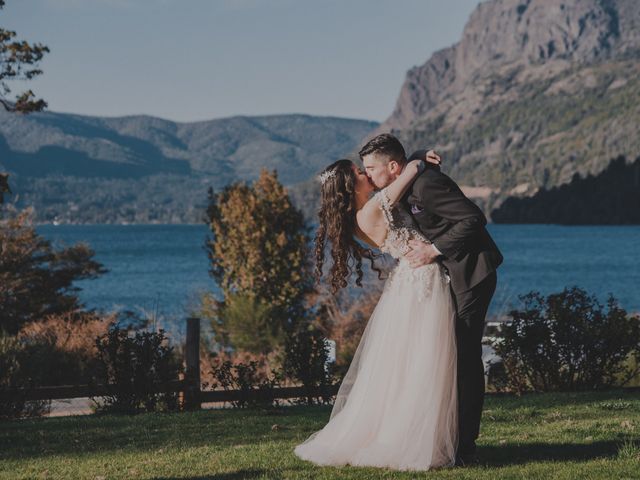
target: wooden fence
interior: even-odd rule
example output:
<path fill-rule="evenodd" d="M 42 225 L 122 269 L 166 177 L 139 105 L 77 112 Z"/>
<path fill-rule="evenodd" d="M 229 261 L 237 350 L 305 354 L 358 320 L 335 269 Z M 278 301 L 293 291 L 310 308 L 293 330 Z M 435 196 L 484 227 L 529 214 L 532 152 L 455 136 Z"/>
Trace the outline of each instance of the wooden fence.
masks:
<path fill-rule="evenodd" d="M 155 392 L 182 392 L 184 396 L 184 405 L 186 410 L 199 410 L 202 403 L 243 401 L 267 401 L 277 399 L 286 399 L 308 397 L 329 396 L 337 394 L 339 385 L 333 385 L 325 387 L 277 387 L 261 390 L 201 390 L 200 359 L 200 318 L 188 318 L 187 323 L 185 357 L 185 374 L 183 380 L 177 380 L 158 387 Z M 114 392 L 116 387 L 110 385 L 75 385 L 71 386 L 42 386 L 28 389 L 24 388 L 18 388 L 0 392 L 0 399 L 11 397 L 18 395 L 27 400 L 46 400 L 67 399 L 104 396 Z"/>

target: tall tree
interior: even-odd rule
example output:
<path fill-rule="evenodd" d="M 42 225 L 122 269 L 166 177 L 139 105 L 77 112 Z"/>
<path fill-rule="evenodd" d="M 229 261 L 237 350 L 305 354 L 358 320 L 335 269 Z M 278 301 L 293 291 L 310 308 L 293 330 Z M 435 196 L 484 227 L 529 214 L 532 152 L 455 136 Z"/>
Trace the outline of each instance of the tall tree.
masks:
<path fill-rule="evenodd" d="M 16 40 L 16 32 L 9 30 L 0 27 L 0 104 L 8 112 L 28 113 L 43 110 L 48 104 L 42 99 L 36 99 L 35 95 L 31 90 L 27 90 L 17 95 L 13 101 L 8 99 L 11 89 L 8 82 L 17 81 L 28 81 L 43 73 L 37 66 L 45 54 L 49 52 L 48 47 L 39 43 L 30 44 L 27 40 Z M 7 173 L 0 173 L 0 204 L 3 204 L 3 193 L 10 192 Z M 5 0 L 0 0 L 0 11 L 5 7 Z"/>
<path fill-rule="evenodd" d="M 312 278 L 308 254 L 309 230 L 301 212 L 293 206 L 285 188 L 278 181 L 276 172 L 263 170 L 258 180 L 251 186 L 241 183 L 232 184 L 216 195 L 209 190 L 208 222 L 213 235 L 206 245 L 211 265 L 210 273 L 222 290 L 224 298 L 222 302 L 216 302 L 217 311 L 213 325 L 218 341 L 226 342 L 240 349 L 243 345 L 233 345 L 233 337 L 239 340 L 241 332 L 265 339 L 273 339 L 269 344 L 272 348 L 284 342 L 284 335 L 296 320 L 303 317 L 306 296 L 312 289 Z M 264 350 L 264 342 L 252 342 L 248 339 L 241 344 L 255 349 Z M 240 308 L 239 303 L 245 303 L 244 308 Z"/>

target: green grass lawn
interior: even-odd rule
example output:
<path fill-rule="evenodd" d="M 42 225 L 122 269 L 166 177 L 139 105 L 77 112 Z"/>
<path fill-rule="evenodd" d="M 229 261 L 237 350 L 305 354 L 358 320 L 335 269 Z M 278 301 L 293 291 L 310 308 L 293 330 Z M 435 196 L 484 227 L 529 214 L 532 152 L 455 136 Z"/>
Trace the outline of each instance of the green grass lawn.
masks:
<path fill-rule="evenodd" d="M 529 395 L 521 397 L 489 397 L 486 402 L 479 445 L 480 466 L 424 472 L 398 472 L 385 469 L 354 467 L 319 467 L 299 459 L 291 452 L 294 446 L 326 423 L 331 407 L 286 407 L 274 411 L 250 410 L 208 410 L 193 413 L 95 416 L 33 419 L 0 423 L 0 479 L 75 478 L 98 479 L 126 478 L 183 479 L 253 479 L 310 478 L 327 479 L 428 478 L 441 479 L 555 478 L 570 479 L 603 478 L 640 478 L 640 392 L 615 392 Z"/>

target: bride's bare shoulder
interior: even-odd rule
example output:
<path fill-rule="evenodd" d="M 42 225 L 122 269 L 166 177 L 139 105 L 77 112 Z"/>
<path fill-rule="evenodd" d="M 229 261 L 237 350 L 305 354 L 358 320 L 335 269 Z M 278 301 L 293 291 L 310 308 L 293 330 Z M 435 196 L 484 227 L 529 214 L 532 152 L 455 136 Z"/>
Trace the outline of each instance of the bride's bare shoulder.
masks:
<path fill-rule="evenodd" d="M 356 217 L 360 223 L 361 219 L 363 221 L 372 221 L 377 222 L 382 216 L 382 212 L 380 206 L 380 202 L 378 198 L 378 194 L 373 195 L 356 213 Z"/>
<path fill-rule="evenodd" d="M 358 229 L 371 241 L 364 240 L 371 245 L 379 246 L 386 235 L 386 226 L 378 198 L 372 197 L 363 207 L 356 212 L 356 221 Z"/>

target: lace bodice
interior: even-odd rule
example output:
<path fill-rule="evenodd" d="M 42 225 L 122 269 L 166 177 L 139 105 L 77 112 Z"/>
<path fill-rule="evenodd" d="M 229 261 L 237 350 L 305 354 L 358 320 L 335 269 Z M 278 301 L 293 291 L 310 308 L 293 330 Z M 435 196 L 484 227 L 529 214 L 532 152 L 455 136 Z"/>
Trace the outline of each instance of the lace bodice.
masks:
<path fill-rule="evenodd" d="M 417 229 L 398 225 L 394 222 L 393 207 L 387 194 L 386 189 L 382 189 L 373 196 L 379 202 L 388 230 L 384 243 L 380 247 L 381 251 L 388 254 L 397 259 L 402 258 L 410 249 L 408 242 L 413 239 L 418 239 L 425 242 L 430 243 Z"/>
<path fill-rule="evenodd" d="M 415 268 L 410 266 L 404 255 L 411 249 L 408 242 L 414 238 L 428 243 L 432 243 L 420 232 L 414 228 L 400 225 L 395 222 L 393 213 L 394 209 L 384 188 L 373 196 L 378 201 L 388 228 L 388 233 L 382 245 L 380 245 L 380 250 L 399 260 L 397 268 L 393 269 L 387 281 L 386 288 L 390 288 L 394 285 L 398 285 L 403 291 L 415 290 L 419 301 L 421 302 L 432 294 L 434 283 L 438 282 L 449 283 L 450 279 L 438 262 L 436 262 Z"/>

